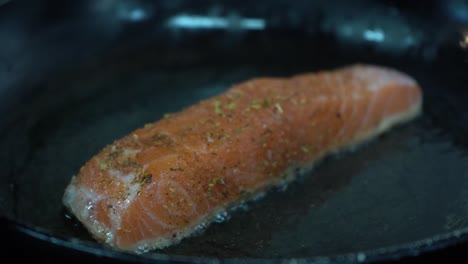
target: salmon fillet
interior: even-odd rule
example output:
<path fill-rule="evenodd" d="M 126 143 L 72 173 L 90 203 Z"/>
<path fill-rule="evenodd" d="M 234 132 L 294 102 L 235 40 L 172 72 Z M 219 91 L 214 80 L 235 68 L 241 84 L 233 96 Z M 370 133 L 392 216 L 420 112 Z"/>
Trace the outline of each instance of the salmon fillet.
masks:
<path fill-rule="evenodd" d="M 353 146 L 378 135 L 397 124 L 411 120 L 421 112 L 422 92 L 416 81 L 404 74 L 388 68 L 369 65 L 353 65 L 335 70 L 299 75 L 288 78 L 257 78 L 235 85 L 225 92 L 196 104 L 136 130 L 107 146 L 84 165 L 66 188 L 63 203 L 98 241 L 117 249 L 139 253 L 172 245 L 192 234 L 201 226 L 209 224 L 217 214 L 242 201 L 264 192 L 271 187 L 281 185 L 293 179 L 298 168 L 305 170 L 311 169 L 314 163 L 326 155 Z"/>

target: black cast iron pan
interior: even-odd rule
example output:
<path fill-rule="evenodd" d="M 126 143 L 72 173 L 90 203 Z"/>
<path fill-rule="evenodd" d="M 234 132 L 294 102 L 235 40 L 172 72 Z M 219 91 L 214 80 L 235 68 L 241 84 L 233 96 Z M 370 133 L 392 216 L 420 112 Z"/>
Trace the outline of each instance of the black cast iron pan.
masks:
<path fill-rule="evenodd" d="M 468 6 L 464 1 L 430 1 L 421 6 L 400 1 L 257 1 L 253 3 L 230 1 L 99 1 L 39 1 L 26 5 L 20 1 L 7 3 L 0 7 L 0 168 L 0 207 L 2 227 L 15 247 L 22 248 L 24 252 L 49 252 L 47 258 L 81 258 L 87 261 L 158 262 L 288 262 L 292 263 L 365 262 L 390 261 L 464 244 L 468 236 L 468 104 L 467 26 Z M 117 252 L 99 245 L 86 232 L 62 207 L 61 200 L 65 186 L 83 163 L 104 146 L 145 123 L 159 119 L 167 112 L 172 112 L 227 89 L 232 84 L 256 76 L 288 76 L 299 73 L 333 68 L 357 62 L 381 64 L 407 72 L 419 81 L 424 91 L 424 114 L 414 122 L 401 126 L 354 151 L 327 158 L 319 167 L 284 190 L 274 190 L 264 198 L 231 215 L 230 220 L 214 224 L 202 234 L 185 240 L 178 245 L 139 256 Z"/>

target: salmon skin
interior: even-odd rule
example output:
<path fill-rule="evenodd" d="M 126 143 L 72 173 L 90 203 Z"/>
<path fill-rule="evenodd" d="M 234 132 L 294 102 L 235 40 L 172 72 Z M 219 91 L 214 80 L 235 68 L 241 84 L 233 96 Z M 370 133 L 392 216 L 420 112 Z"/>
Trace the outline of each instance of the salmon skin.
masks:
<path fill-rule="evenodd" d="M 279 186 L 293 179 L 297 168 L 308 170 L 325 155 L 345 149 L 370 139 L 396 125 L 414 119 L 422 110 L 422 91 L 414 79 L 395 70 L 378 66 L 357 64 L 329 71 L 325 71 L 294 76 L 290 78 L 257 78 L 235 85 L 223 93 L 200 102 L 136 130 L 107 146 L 85 164 L 67 187 L 63 199 L 64 204 L 88 230 L 95 239 L 116 249 L 140 253 L 169 246 L 192 234 L 201 226 L 206 226 L 221 212 L 274 186 Z"/>

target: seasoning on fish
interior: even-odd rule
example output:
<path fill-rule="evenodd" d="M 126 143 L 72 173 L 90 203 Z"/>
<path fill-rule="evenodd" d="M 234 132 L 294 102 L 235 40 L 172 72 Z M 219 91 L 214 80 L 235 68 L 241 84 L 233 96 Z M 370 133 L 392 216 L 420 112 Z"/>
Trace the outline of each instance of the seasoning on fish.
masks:
<path fill-rule="evenodd" d="M 134 131 L 104 148 L 87 162 L 67 187 L 63 200 L 64 204 L 97 240 L 118 249 L 140 253 L 169 246 L 194 233 L 199 226 L 209 224 L 217 214 L 242 201 L 264 192 L 274 186 L 282 185 L 294 178 L 296 168 L 310 169 L 316 161 L 327 155 L 347 148 L 374 137 L 396 125 L 413 119 L 421 112 L 422 92 L 415 80 L 397 70 L 371 65 L 352 65 L 341 69 L 304 74 L 287 78 L 257 78 L 233 86 L 225 92 L 165 117 Z"/>

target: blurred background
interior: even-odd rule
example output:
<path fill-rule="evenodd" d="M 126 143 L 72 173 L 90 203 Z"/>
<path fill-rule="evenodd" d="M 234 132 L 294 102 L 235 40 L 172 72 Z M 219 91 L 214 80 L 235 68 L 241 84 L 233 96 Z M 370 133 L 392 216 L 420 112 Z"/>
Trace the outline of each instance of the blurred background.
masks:
<path fill-rule="evenodd" d="M 455 45 L 467 49 L 468 3 L 464 0 L 426 0 L 423 4 L 418 1 L 384 0 L 329 1 L 325 0 L 307 1 L 289 1 L 285 0 L 265 1 L 200 1 L 177 0 L 169 1 L 119 0 L 86 0 L 77 2 L 53 0 L 33 1 L 26 6 L 19 1 L 2 0 L 0 12 L 0 42 L 2 46 L 0 53 L 0 82 L 3 87 L 26 74 L 31 78 L 36 78 L 58 61 L 68 61 L 85 60 L 97 52 L 151 43 L 162 46 L 187 45 L 189 38 L 205 38 L 199 48 L 232 49 L 240 42 L 244 42 L 249 38 L 260 38 L 274 32 L 286 35 L 299 34 L 305 37 L 335 39 L 345 47 L 364 47 L 374 50 L 394 53 L 395 55 L 419 57 L 429 61 L 435 59 L 445 45 Z M 41 61 L 41 68 L 31 62 Z"/>

